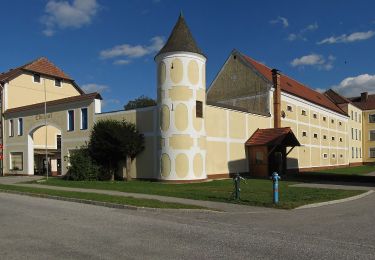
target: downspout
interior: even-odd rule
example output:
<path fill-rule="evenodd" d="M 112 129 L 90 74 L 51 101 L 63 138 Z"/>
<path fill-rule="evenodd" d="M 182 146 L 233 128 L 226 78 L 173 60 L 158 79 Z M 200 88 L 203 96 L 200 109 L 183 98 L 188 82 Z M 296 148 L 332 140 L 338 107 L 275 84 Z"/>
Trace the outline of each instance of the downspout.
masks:
<path fill-rule="evenodd" d="M 281 126 L 281 89 L 280 78 L 280 74 L 279 70 L 275 69 L 272 69 L 272 79 L 274 88 L 273 101 L 273 108 L 274 124 L 274 128 L 280 128 Z"/>

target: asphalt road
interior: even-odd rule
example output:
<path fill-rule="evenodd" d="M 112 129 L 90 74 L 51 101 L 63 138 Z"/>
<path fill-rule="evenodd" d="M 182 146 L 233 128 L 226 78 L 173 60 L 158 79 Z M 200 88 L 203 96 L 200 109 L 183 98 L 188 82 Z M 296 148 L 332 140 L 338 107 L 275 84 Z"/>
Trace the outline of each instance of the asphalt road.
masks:
<path fill-rule="evenodd" d="M 0 193 L 0 259 L 375 259 L 375 230 L 374 226 L 375 212 L 375 194 L 356 201 L 310 209 L 287 211 L 277 210 L 273 211 L 253 210 L 248 213 L 216 213 L 141 211 L 117 209 L 10 194 Z"/>

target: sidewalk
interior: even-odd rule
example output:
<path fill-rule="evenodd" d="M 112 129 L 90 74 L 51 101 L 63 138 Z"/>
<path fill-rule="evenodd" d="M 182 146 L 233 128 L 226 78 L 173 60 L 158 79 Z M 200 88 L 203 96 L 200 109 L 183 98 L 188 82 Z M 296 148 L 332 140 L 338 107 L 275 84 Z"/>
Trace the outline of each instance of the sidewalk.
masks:
<path fill-rule="evenodd" d="M 228 203 L 196 200 L 181 198 L 163 196 L 137 193 L 133 193 L 114 191 L 107 190 L 89 189 L 78 188 L 62 187 L 53 186 L 36 184 L 19 184 L 17 183 L 41 179 L 44 178 L 39 176 L 31 176 L 23 177 L 25 176 L 19 177 L 0 177 L 0 184 L 7 184 L 18 185 L 24 187 L 28 187 L 68 191 L 94 193 L 112 195 L 130 197 L 145 199 L 153 199 L 165 202 L 171 202 L 185 204 L 195 205 L 232 213 L 260 213 L 267 212 L 276 211 L 280 212 L 280 209 L 276 209 L 260 207 L 241 205 Z"/>
<path fill-rule="evenodd" d="M 317 188 L 335 189 L 354 190 L 375 190 L 375 186 L 368 186 L 368 184 L 364 183 L 335 183 L 331 182 L 333 183 L 303 183 L 291 185 L 293 187 L 298 187 Z"/>

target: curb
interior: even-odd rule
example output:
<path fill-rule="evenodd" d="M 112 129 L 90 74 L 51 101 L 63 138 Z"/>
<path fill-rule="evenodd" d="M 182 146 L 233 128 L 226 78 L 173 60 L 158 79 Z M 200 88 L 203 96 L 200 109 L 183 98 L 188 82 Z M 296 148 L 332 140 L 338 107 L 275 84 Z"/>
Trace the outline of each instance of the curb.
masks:
<path fill-rule="evenodd" d="M 20 195 L 27 196 L 42 198 L 57 200 L 64 201 L 79 203 L 84 204 L 99 206 L 110 208 L 121 209 L 136 210 L 145 211 L 168 212 L 168 211 L 175 212 L 191 212 L 214 213 L 222 213 L 222 211 L 213 209 L 180 209 L 162 208 L 158 208 L 140 207 L 122 204 L 89 200 L 73 198 L 63 197 L 51 195 L 34 193 L 9 190 L 0 189 L 0 192 Z"/>
<path fill-rule="evenodd" d="M 354 196 L 343 199 L 328 201 L 327 202 L 315 203 L 301 206 L 294 209 L 294 210 L 303 209 L 314 208 L 329 205 L 341 203 L 356 200 L 365 197 L 375 192 L 372 190 L 367 191 L 367 192 Z"/>

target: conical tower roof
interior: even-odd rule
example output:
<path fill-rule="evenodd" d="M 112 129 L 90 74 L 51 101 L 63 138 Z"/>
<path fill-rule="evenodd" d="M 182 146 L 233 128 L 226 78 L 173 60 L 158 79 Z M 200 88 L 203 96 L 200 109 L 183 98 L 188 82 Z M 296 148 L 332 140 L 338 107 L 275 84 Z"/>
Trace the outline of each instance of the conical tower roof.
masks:
<path fill-rule="evenodd" d="M 166 43 L 162 49 L 158 52 L 157 56 L 164 53 L 180 51 L 196 53 L 205 56 L 200 49 L 197 44 L 192 35 L 190 30 L 187 25 L 183 16 L 181 12 L 178 20 L 173 29 Z"/>

